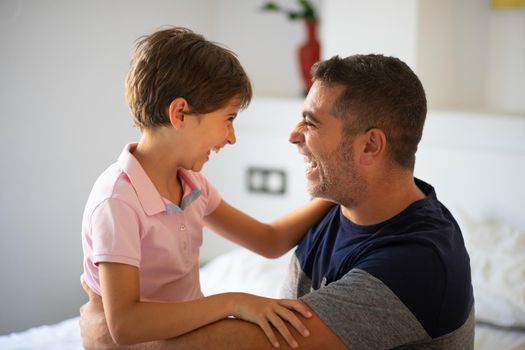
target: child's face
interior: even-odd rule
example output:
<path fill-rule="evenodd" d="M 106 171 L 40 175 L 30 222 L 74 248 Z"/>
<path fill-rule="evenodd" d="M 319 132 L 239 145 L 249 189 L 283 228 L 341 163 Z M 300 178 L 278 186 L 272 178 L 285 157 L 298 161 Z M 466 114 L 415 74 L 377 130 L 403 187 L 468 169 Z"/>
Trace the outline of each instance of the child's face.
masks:
<path fill-rule="evenodd" d="M 188 147 L 188 152 L 192 151 L 188 166 L 194 171 L 200 171 L 204 165 L 209 159 L 212 150 L 217 152 L 227 144 L 234 144 L 236 140 L 233 122 L 236 117 L 239 110 L 239 98 L 232 98 L 226 105 L 226 106 L 215 111 L 197 116 L 187 116 L 187 118 L 195 118 L 191 132 L 190 147 Z"/>

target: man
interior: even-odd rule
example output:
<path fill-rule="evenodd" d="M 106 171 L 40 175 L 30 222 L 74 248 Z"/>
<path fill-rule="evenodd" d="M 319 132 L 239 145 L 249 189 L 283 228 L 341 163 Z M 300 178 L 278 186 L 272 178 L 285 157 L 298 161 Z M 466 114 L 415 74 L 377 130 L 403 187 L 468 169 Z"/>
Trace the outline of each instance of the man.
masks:
<path fill-rule="evenodd" d="M 312 309 L 314 316 L 303 321 L 312 334 L 308 337 L 296 337 L 301 349 L 387 349 L 394 348 L 473 349 L 474 313 L 469 260 L 458 225 L 450 213 L 437 199 L 434 189 L 428 184 L 413 177 L 416 149 L 421 138 L 426 112 L 426 98 L 420 81 L 407 65 L 395 58 L 378 55 L 357 55 L 342 59 L 336 56 L 313 67 L 313 85 L 305 101 L 302 119 L 292 132 L 290 138 L 309 164 L 306 174 L 310 194 L 337 203 L 316 226 L 312 227 L 299 244 L 293 258 L 285 288 L 286 297 L 299 298 Z M 176 339 L 140 345 L 139 349 L 264 349 L 271 347 L 260 330 L 250 323 L 232 319 L 221 321 Z M 90 296 L 91 301 L 82 310 L 81 327 L 87 349 L 113 343 L 108 336 L 99 300 Z"/>

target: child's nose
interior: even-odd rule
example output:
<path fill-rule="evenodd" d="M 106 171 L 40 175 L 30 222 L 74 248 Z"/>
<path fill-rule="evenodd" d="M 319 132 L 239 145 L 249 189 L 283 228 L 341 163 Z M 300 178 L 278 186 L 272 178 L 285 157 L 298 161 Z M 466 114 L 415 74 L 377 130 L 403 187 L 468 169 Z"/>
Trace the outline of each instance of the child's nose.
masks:
<path fill-rule="evenodd" d="M 236 143 L 236 140 L 235 131 L 232 125 L 229 129 L 229 131 L 227 139 L 228 144 L 230 144 L 232 145 Z"/>

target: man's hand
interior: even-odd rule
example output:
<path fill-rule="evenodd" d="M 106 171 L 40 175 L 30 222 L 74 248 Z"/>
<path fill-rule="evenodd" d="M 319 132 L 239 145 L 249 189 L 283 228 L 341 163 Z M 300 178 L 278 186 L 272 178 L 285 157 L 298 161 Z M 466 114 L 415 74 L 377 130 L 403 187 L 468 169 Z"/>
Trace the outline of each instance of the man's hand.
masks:
<path fill-rule="evenodd" d="M 80 319 L 79 324 L 83 347 L 87 350 L 107 350 L 122 349 L 113 341 L 106 323 L 101 296 L 96 295 L 88 286 L 81 275 L 80 281 L 83 288 L 89 297 L 89 301 L 80 307 Z"/>

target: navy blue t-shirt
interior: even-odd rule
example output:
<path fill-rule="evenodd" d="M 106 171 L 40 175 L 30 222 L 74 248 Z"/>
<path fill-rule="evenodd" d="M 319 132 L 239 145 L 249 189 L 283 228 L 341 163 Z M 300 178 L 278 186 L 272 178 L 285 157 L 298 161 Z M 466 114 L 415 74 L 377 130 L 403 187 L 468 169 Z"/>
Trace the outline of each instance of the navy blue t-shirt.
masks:
<path fill-rule="evenodd" d="M 400 299 L 418 320 L 431 337 L 439 337 L 460 327 L 469 317 L 473 304 L 469 256 L 465 248 L 460 228 L 448 209 L 439 202 L 432 186 L 415 178 L 417 186 L 425 193 L 426 197 L 415 202 L 396 216 L 379 224 L 367 226 L 356 225 L 342 214 L 340 206 L 333 207 L 320 223 L 312 228 L 299 244 L 295 254 L 302 270 L 311 280 L 313 290 L 318 289 L 340 279 L 352 269 L 360 269 L 380 280 Z"/>

